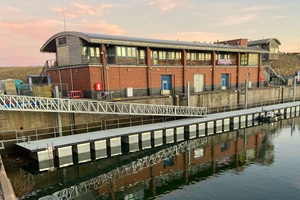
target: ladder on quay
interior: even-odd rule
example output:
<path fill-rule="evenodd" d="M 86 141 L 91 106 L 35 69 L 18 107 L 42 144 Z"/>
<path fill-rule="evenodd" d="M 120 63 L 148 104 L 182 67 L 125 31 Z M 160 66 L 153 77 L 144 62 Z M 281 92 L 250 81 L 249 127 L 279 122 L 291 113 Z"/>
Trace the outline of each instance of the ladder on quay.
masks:
<path fill-rule="evenodd" d="M 142 104 L 127 103 L 115 102 L 97 101 L 93 100 L 73 99 L 52 98 L 40 97 L 27 96 L 13 95 L 0 95 L 0 110 L 11 111 L 26 111 L 45 112 L 74 113 L 97 114 L 108 114 L 131 115 L 141 115 L 172 116 L 195 117 L 205 117 L 209 112 L 208 108 L 204 107 L 196 107 L 180 106 L 164 105 Z"/>

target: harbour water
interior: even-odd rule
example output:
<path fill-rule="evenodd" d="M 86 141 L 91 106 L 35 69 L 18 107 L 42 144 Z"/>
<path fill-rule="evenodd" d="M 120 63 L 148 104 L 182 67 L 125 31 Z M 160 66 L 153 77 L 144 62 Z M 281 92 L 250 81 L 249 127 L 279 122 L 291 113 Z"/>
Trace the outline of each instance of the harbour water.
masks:
<path fill-rule="evenodd" d="M 269 124 L 266 124 L 221 134 L 195 139 L 153 149 L 115 157 L 103 159 L 79 165 L 60 168 L 50 172 L 36 172 L 33 164 L 21 168 L 20 175 L 34 186 L 34 192 L 30 193 L 29 199 L 127 199 L 160 199 L 164 200 L 173 199 L 228 199 L 233 200 L 264 199 L 298 199 L 300 195 L 300 161 L 298 153 L 300 152 L 300 117 Z M 8 176 L 15 176 L 16 170 L 8 169 Z"/>

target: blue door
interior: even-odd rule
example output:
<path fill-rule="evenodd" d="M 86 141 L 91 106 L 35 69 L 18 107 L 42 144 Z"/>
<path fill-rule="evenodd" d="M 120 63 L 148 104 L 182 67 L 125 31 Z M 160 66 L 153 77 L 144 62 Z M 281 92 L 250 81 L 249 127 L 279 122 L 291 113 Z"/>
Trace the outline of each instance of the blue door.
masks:
<path fill-rule="evenodd" d="M 171 90 L 171 75 L 163 75 L 161 79 L 161 86 L 162 90 Z"/>
<path fill-rule="evenodd" d="M 222 74 L 221 81 L 221 86 L 226 86 L 226 88 L 229 84 L 228 83 L 229 77 L 228 79 L 229 75 L 227 74 Z"/>

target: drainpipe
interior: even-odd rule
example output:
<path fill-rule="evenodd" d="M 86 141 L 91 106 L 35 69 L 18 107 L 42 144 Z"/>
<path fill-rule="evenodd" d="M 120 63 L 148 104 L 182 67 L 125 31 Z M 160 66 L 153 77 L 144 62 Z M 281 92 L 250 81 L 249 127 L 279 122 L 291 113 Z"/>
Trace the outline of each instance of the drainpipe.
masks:
<path fill-rule="evenodd" d="M 186 84 L 186 73 L 187 69 L 186 54 L 186 50 L 183 50 L 182 53 L 182 60 L 181 58 L 183 69 L 182 68 L 183 72 L 183 85 L 182 83 L 183 87 L 183 89 L 184 91 L 182 92 L 186 93 L 185 82 Z"/>
<path fill-rule="evenodd" d="M 100 63 L 102 63 L 101 77 L 102 79 L 102 91 L 104 92 L 106 87 L 105 76 L 106 61 L 105 54 L 105 48 L 103 44 L 100 47 Z"/>
<path fill-rule="evenodd" d="M 146 52 L 146 57 L 147 73 L 147 88 L 148 96 L 151 96 L 152 94 L 151 79 L 151 72 L 152 68 L 151 61 L 151 51 L 149 47 L 147 47 Z"/>

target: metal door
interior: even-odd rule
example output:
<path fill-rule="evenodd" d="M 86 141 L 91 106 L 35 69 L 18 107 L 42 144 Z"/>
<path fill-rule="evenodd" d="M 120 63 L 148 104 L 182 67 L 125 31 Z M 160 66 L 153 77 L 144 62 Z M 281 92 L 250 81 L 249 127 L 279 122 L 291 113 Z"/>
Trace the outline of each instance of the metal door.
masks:
<path fill-rule="evenodd" d="M 229 83 L 228 85 L 229 75 L 227 74 L 222 74 L 222 78 L 221 85 L 222 86 L 228 87 Z"/>
<path fill-rule="evenodd" d="M 204 80 L 203 76 L 204 78 L 203 74 L 194 74 L 194 92 L 199 92 L 203 91 L 204 85 Z"/>
<path fill-rule="evenodd" d="M 162 75 L 161 80 L 161 87 L 163 91 L 170 91 L 172 89 L 171 82 L 171 75 Z"/>

